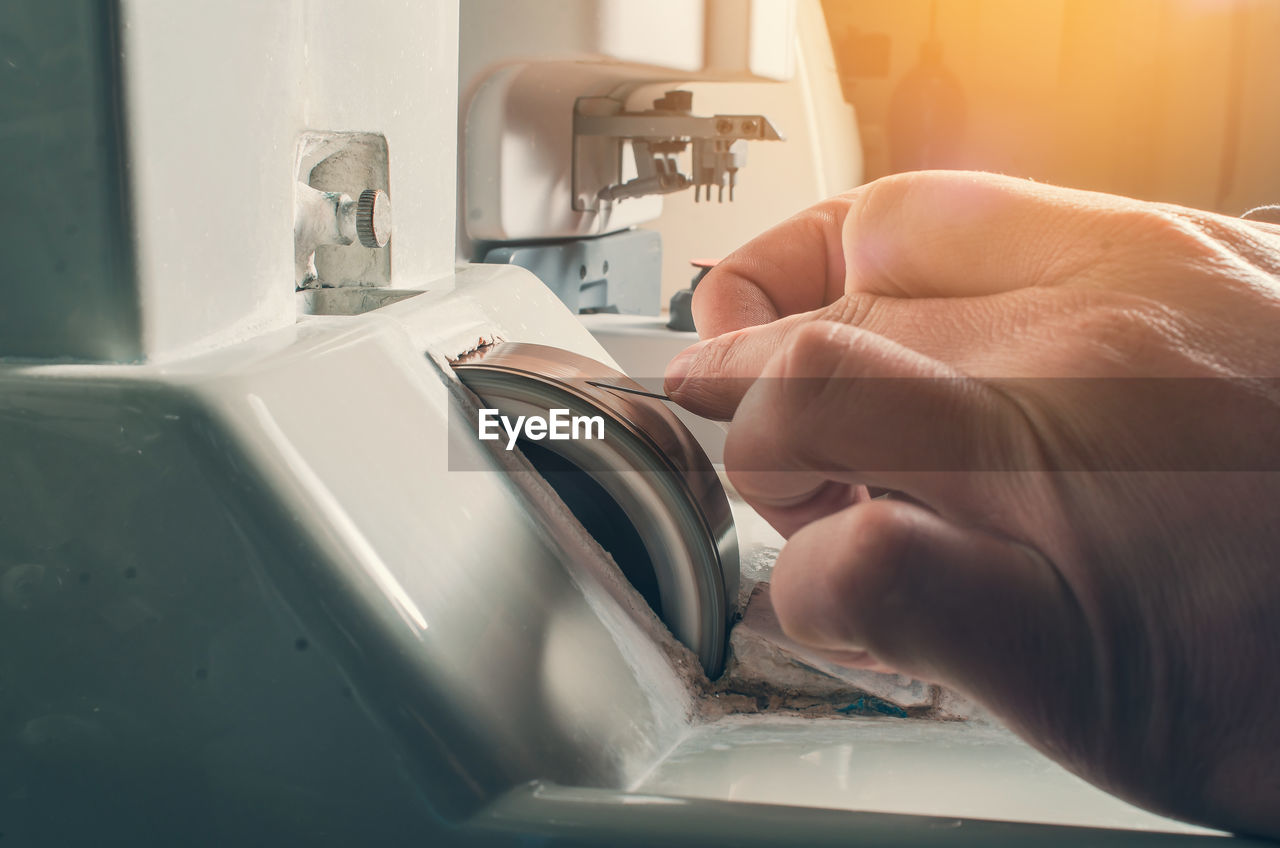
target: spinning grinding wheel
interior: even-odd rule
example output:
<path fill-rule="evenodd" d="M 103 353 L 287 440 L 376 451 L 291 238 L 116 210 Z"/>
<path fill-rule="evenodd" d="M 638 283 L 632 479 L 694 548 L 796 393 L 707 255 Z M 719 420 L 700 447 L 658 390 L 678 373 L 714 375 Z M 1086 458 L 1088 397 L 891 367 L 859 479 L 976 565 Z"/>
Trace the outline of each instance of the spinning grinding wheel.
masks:
<path fill-rule="evenodd" d="M 593 384 L 598 381 L 643 391 L 642 387 L 624 375 L 592 359 L 557 348 L 533 344 L 499 343 L 453 365 L 460 379 L 489 407 L 508 417 L 535 415 L 545 417 L 550 409 L 567 409 L 572 416 L 600 416 L 605 420 L 603 439 L 520 440 L 519 447 L 647 600 L 677 638 L 696 654 L 708 675 L 717 676 L 723 667 L 726 638 L 740 579 L 737 540 L 726 494 L 708 458 L 691 434 L 661 400 Z"/>

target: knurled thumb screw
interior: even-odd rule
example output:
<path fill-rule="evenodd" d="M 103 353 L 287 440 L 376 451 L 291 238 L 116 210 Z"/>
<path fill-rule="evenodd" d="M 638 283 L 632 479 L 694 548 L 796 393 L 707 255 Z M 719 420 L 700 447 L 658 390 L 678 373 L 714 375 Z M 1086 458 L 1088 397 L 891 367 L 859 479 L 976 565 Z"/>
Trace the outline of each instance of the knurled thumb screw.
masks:
<path fill-rule="evenodd" d="M 356 232 L 360 243 L 367 248 L 382 248 L 390 241 L 392 226 L 391 202 L 387 193 L 376 189 L 365 189 L 358 198 L 356 210 Z"/>

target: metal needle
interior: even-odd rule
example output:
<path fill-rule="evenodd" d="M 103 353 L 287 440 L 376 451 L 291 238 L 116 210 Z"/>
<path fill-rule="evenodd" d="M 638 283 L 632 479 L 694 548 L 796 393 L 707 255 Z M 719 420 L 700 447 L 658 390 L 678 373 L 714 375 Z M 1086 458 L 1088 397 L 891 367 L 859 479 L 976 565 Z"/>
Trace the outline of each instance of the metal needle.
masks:
<path fill-rule="evenodd" d="M 644 390 L 602 382 L 587 380 L 585 384 L 597 387 L 647 397 L 664 401 L 672 402 L 670 398 L 663 394 L 651 392 Z"/>

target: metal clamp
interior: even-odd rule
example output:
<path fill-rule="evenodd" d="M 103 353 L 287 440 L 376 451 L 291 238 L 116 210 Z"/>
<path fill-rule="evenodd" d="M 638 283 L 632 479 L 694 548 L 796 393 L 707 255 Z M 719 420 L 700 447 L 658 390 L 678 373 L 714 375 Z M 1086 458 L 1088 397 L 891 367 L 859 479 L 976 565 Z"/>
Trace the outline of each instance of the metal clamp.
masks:
<path fill-rule="evenodd" d="M 574 185 L 575 209 L 597 210 L 599 203 L 695 188 L 695 200 L 710 198 L 713 186 L 718 192 L 718 200 L 723 202 L 726 188 L 732 202 L 737 171 L 746 165 L 746 142 L 750 140 L 782 140 L 782 136 L 763 115 L 732 115 L 696 116 L 692 114 L 692 92 L 675 90 L 655 101 L 653 110 L 627 112 L 620 101 L 602 96 L 578 99 L 574 116 Z M 635 179 L 623 180 L 621 164 L 624 142 L 630 142 L 636 171 Z M 681 172 L 678 156 L 691 146 L 689 174 Z"/>

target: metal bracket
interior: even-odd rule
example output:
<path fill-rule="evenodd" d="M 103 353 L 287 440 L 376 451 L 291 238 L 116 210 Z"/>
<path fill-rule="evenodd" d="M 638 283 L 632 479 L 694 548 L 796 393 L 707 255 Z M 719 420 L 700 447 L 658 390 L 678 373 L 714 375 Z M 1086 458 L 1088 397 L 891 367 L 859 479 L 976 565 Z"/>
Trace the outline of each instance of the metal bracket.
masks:
<path fill-rule="evenodd" d="M 628 198 L 675 192 L 695 187 L 695 200 L 710 199 L 713 186 L 721 203 L 727 187 L 732 202 L 737 171 L 746 165 L 746 142 L 752 140 L 782 140 L 782 136 L 763 115 L 730 115 L 698 116 L 692 114 L 692 92 L 675 90 L 654 101 L 654 109 L 627 113 L 622 102 L 608 97 L 582 97 L 575 103 L 573 156 L 574 208 L 579 211 L 597 211 L 601 205 Z M 634 160 L 635 177 L 628 179 L 624 176 L 625 149 L 630 147 Z M 681 170 L 678 156 L 691 147 L 691 160 L 688 175 Z"/>

